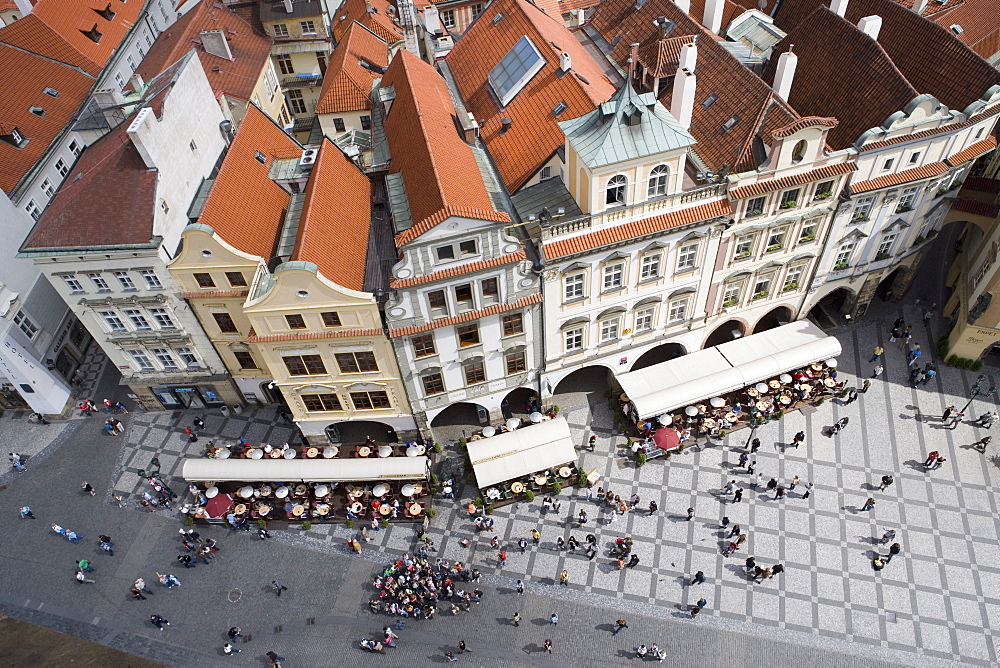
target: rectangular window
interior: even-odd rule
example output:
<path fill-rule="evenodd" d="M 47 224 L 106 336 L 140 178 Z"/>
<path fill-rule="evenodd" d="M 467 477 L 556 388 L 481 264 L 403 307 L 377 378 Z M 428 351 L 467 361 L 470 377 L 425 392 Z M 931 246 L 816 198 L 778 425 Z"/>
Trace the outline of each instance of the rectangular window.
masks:
<path fill-rule="evenodd" d="M 316 354 L 308 354 L 304 355 L 283 356 L 282 359 L 290 375 L 325 375 L 327 371 L 320 355 Z"/>
<path fill-rule="evenodd" d="M 499 303 L 499 298 L 498 279 L 494 278 L 484 279 L 481 283 L 483 306 L 493 305 Z"/>
<path fill-rule="evenodd" d="M 187 347 L 178 347 L 175 351 L 185 365 L 191 367 L 196 367 L 200 366 L 197 357 L 191 348 Z M 248 367 L 251 368 L 256 368 L 256 364 L 254 367 Z"/>
<path fill-rule="evenodd" d="M 82 147 L 80 143 L 75 140 L 69 144 L 68 148 L 74 155 L 78 156 L 82 151 Z"/>
<path fill-rule="evenodd" d="M 802 225 L 798 242 L 801 243 L 806 243 L 815 240 L 817 231 L 818 223 L 814 221 L 808 221 Z"/>
<path fill-rule="evenodd" d="M 427 293 L 428 302 L 432 319 L 442 318 L 448 316 L 448 311 L 445 293 L 443 290 L 438 290 Z"/>
<path fill-rule="evenodd" d="M 136 68 L 134 59 L 132 55 L 128 55 L 126 59 L 127 62 L 130 70 L 134 72 Z"/>
<path fill-rule="evenodd" d="M 167 349 L 157 348 L 150 350 L 165 370 L 177 369 L 178 367 L 173 357 Z"/>
<path fill-rule="evenodd" d="M 50 198 L 54 195 L 54 188 L 52 184 L 49 179 L 45 179 L 40 185 L 40 187 L 47 197 Z"/>
<path fill-rule="evenodd" d="M 737 237 L 734 249 L 734 260 L 740 260 L 749 258 L 752 254 L 755 237 L 755 234 L 748 234 Z"/>
<path fill-rule="evenodd" d="M 18 310 L 13 319 L 13 322 L 17 325 L 24 335 L 28 337 L 29 340 L 34 338 L 38 331 L 38 328 L 22 310 Z"/>
<path fill-rule="evenodd" d="M 889 258 L 891 254 L 893 244 L 896 237 L 896 232 L 887 233 L 882 236 L 879 246 L 878 246 L 875 259 L 880 260 Z"/>
<path fill-rule="evenodd" d="M 465 325 L 457 326 L 456 330 L 458 337 L 460 347 L 466 347 L 479 344 L 480 340 L 478 324 L 475 323 Z"/>
<path fill-rule="evenodd" d="M 624 263 L 620 262 L 610 265 L 606 265 L 603 269 L 603 277 L 602 284 L 604 292 L 621 288 L 623 284 L 624 268 Z"/>
<path fill-rule="evenodd" d="M 770 293 L 771 277 L 769 274 L 768 276 L 760 277 L 756 281 L 753 293 L 753 299 L 760 299 L 766 297 Z"/>
<path fill-rule="evenodd" d="M 546 180 L 552 177 L 551 170 L 551 166 L 546 166 L 540 171 L 539 176 L 539 180 Z"/>
<path fill-rule="evenodd" d="M 307 411 L 312 412 L 335 411 L 343 411 L 338 395 L 330 393 L 322 394 L 306 394 L 300 395 Z"/>
<path fill-rule="evenodd" d="M 443 246 L 436 248 L 436 256 L 438 261 L 444 261 L 451 260 L 455 259 L 455 254 L 454 247 L 450 245 L 446 246 Z"/>
<path fill-rule="evenodd" d="M 668 319 L 668 323 L 675 323 L 680 322 L 686 319 L 687 307 L 689 302 L 688 298 L 682 298 L 680 299 L 676 299 L 669 302 Z"/>
<path fill-rule="evenodd" d="M 335 358 L 341 373 L 354 373 L 377 372 L 379 369 L 373 352 L 365 351 L 360 352 L 344 353 L 336 353 Z"/>
<path fill-rule="evenodd" d="M 287 106 L 289 107 L 293 114 L 306 114 L 306 105 L 304 100 L 303 93 L 299 90 L 293 89 L 286 92 L 287 100 Z"/>
<path fill-rule="evenodd" d="M 447 28 L 454 28 L 456 24 L 456 18 L 455 10 L 451 9 L 447 9 L 440 12 L 440 19 L 443 26 Z"/>
<path fill-rule="evenodd" d="M 155 321 L 160 329 L 172 329 L 176 328 L 175 324 L 169 314 L 167 309 L 163 308 L 150 308 L 149 311 Z"/>
<path fill-rule="evenodd" d="M 650 280 L 660 277 L 661 255 L 658 253 L 651 255 L 643 255 L 640 267 L 640 280 Z"/>
<path fill-rule="evenodd" d="M 484 9 L 485 5 L 484 3 L 475 3 L 471 5 L 471 12 L 473 20 L 479 17 L 482 13 Z"/>
<path fill-rule="evenodd" d="M 896 211 L 898 213 L 904 213 L 912 210 L 916 197 L 920 190 L 920 186 L 914 186 L 912 187 L 904 188 L 901 193 L 897 204 Z"/>
<path fill-rule="evenodd" d="M 463 284 L 455 287 L 455 295 L 458 313 L 468 312 L 475 309 L 475 305 L 474 300 L 472 286 L 471 284 Z"/>
<path fill-rule="evenodd" d="M 214 281 L 209 273 L 194 273 L 193 275 L 199 287 L 206 288 L 215 287 Z"/>
<path fill-rule="evenodd" d="M 869 220 L 870 213 L 876 198 L 872 195 L 858 198 L 852 214 L 852 221 L 865 221 Z"/>
<path fill-rule="evenodd" d="M 433 335 L 431 334 L 427 334 L 425 335 L 416 336 L 411 339 L 415 357 L 417 358 L 430 356 L 436 354 Z"/>
<path fill-rule="evenodd" d="M 314 21 L 310 20 L 300 21 L 300 26 L 302 34 L 307 35 L 312 35 L 316 34 L 316 30 Z"/>
<path fill-rule="evenodd" d="M 772 230 L 768 233 L 767 251 L 770 252 L 782 249 L 785 244 L 785 240 L 787 232 L 787 228 L 783 228 Z"/>
<path fill-rule="evenodd" d="M 287 54 L 280 54 L 275 57 L 280 73 L 286 75 L 295 73 L 294 66 L 293 67 L 291 56 Z"/>
<path fill-rule="evenodd" d="M 154 366 L 144 351 L 138 350 L 131 351 L 128 351 L 133 361 L 140 371 L 150 371 L 154 370 Z"/>
<path fill-rule="evenodd" d="M 855 246 L 855 241 L 850 241 L 842 244 L 839 249 L 835 258 L 834 269 L 843 269 L 847 267 L 853 253 Z"/>
<path fill-rule="evenodd" d="M 800 285 L 802 275 L 804 270 L 803 266 L 788 268 L 783 286 L 783 291 L 789 291 L 797 289 Z"/>
<path fill-rule="evenodd" d="M 136 289 L 134 283 L 129 275 L 127 271 L 115 271 L 113 274 L 121 286 L 122 290 L 131 291 Z"/>
<path fill-rule="evenodd" d="M 273 32 L 274 36 L 279 38 L 284 37 L 288 37 L 289 33 L 287 25 L 282 23 L 277 24 L 273 24 Z"/>
<path fill-rule="evenodd" d="M 523 315 L 519 313 L 512 314 L 503 316 L 502 320 L 503 336 L 510 336 L 523 333 Z"/>
<path fill-rule="evenodd" d="M 324 327 L 338 327 L 342 325 L 341 321 L 337 312 L 321 312 L 321 317 Z"/>
<path fill-rule="evenodd" d="M 144 279 L 148 289 L 162 289 L 163 286 L 155 272 L 152 270 L 140 270 L 139 273 Z"/>
<path fill-rule="evenodd" d="M 817 186 L 814 194 L 814 200 L 822 200 L 830 198 L 832 194 L 834 180 L 824 182 L 820 183 Z"/>
<path fill-rule="evenodd" d="M 787 209 L 796 207 L 798 204 L 800 189 L 795 189 L 789 190 L 782 193 L 779 206 L 780 209 Z"/>
<path fill-rule="evenodd" d="M 285 314 L 286 325 L 291 329 L 306 329 L 306 325 L 303 316 L 300 314 Z"/>
<path fill-rule="evenodd" d="M 88 277 L 92 282 L 97 292 L 110 292 L 111 290 L 107 282 L 100 273 L 87 273 Z"/>
<path fill-rule="evenodd" d="M 336 132 L 346 132 L 346 126 L 344 122 L 343 118 L 334 118 L 333 120 Z"/>
<path fill-rule="evenodd" d="M 724 308 L 738 305 L 741 297 L 742 289 L 742 282 L 727 284 L 723 295 L 723 300 L 722 305 Z"/>
<path fill-rule="evenodd" d="M 564 277 L 564 301 L 568 301 L 584 297 L 584 284 L 585 274 L 581 273 Z"/>
<path fill-rule="evenodd" d="M 41 215 L 41 209 L 37 205 L 34 200 L 30 200 L 26 206 L 25 205 L 25 210 L 30 214 L 33 220 L 38 221 Z"/>
<path fill-rule="evenodd" d="M 478 361 L 469 362 L 463 365 L 464 376 L 466 385 L 472 385 L 482 383 L 486 380 L 484 364 L 482 360 L 476 360 Z"/>
<path fill-rule="evenodd" d="M 55 164 L 55 168 L 61 176 L 65 177 L 68 173 L 69 169 L 68 165 L 60 157 Z"/>
<path fill-rule="evenodd" d="M 387 392 L 383 391 L 373 391 L 369 392 L 351 392 L 350 395 L 353 403 L 356 410 L 366 410 L 387 409 L 391 407 Z"/>
<path fill-rule="evenodd" d="M 443 393 L 445 391 L 442 376 L 440 373 L 431 373 L 421 376 L 421 380 L 423 387 L 424 393 L 429 396 Z"/>
<path fill-rule="evenodd" d="M 911 154 L 907 163 L 912 166 L 917 164 L 922 153 L 918 151 Z"/>
<path fill-rule="evenodd" d="M 467 240 L 459 243 L 459 251 L 461 256 L 478 255 L 478 245 L 476 240 Z"/>
<path fill-rule="evenodd" d="M 583 349 L 583 340 L 584 332 L 583 328 L 575 328 L 564 331 L 564 350 L 567 352 L 571 352 L 578 351 Z"/>
<path fill-rule="evenodd" d="M 677 267 L 678 271 L 695 268 L 699 247 L 698 243 L 692 243 L 680 247 L 678 254 Z"/>
<path fill-rule="evenodd" d="M 114 78 L 119 90 L 120 91 L 124 90 L 125 86 L 125 81 L 123 77 L 120 72 L 115 74 Z"/>
<path fill-rule="evenodd" d="M 151 329 L 149 324 L 142 311 L 138 309 L 126 309 L 123 311 L 137 330 L 147 330 Z"/>
<path fill-rule="evenodd" d="M 76 279 L 74 275 L 64 275 L 62 278 L 66 284 L 69 288 L 72 294 L 78 294 L 84 292 L 82 285 L 78 279 Z"/>
<path fill-rule="evenodd" d="M 234 351 L 235 358 L 241 369 L 248 370 L 259 369 L 251 353 L 247 351 Z"/>
<path fill-rule="evenodd" d="M 100 311 L 99 314 L 103 319 L 111 332 L 121 332 L 126 331 L 126 328 L 122 321 L 114 311 Z"/>
<path fill-rule="evenodd" d="M 371 129 L 371 117 L 366 115 L 362 115 L 364 116 L 360 116 L 360 121 L 362 129 L 363 130 L 367 131 Z"/>
<path fill-rule="evenodd" d="M 890 158 L 885 160 L 882 167 L 883 171 L 887 171 L 891 169 L 894 163 L 894 159 Z"/>
<path fill-rule="evenodd" d="M 243 287 L 247 286 L 247 282 L 242 272 L 236 271 L 228 271 L 224 273 L 231 287 Z"/>
<path fill-rule="evenodd" d="M 507 374 L 509 375 L 526 372 L 526 354 L 522 351 L 509 353 L 505 355 Z"/>
<path fill-rule="evenodd" d="M 655 312 L 655 307 L 650 306 L 635 310 L 635 316 L 634 331 L 637 333 L 647 332 L 653 329 L 653 325 Z"/>
<path fill-rule="evenodd" d="M 231 316 L 227 313 L 211 313 L 222 333 L 238 333 L 238 329 L 235 324 Z"/>
<path fill-rule="evenodd" d="M 745 216 L 748 218 L 763 215 L 766 199 L 765 197 L 758 197 L 748 201 Z"/>
<path fill-rule="evenodd" d="M 600 322 L 600 341 L 604 343 L 616 340 L 619 338 L 619 318 L 610 318 Z"/>

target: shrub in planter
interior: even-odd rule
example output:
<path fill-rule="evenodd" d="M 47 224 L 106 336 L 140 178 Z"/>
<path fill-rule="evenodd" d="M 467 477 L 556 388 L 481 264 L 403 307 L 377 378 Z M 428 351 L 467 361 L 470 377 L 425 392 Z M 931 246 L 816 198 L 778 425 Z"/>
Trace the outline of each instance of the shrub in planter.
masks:
<path fill-rule="evenodd" d="M 821 398 L 816 401 L 817 405 L 821 405 L 826 402 L 826 398 Z"/>
<path fill-rule="evenodd" d="M 387 519 L 382 519 L 380 522 L 380 526 L 383 528 L 387 528 L 389 525 L 389 523 Z"/>
<path fill-rule="evenodd" d="M 431 508 L 427 510 L 427 516 L 431 518 L 435 517 L 437 513 L 436 509 Z"/>
<path fill-rule="evenodd" d="M 951 366 L 958 366 L 958 362 L 959 358 L 956 354 L 952 354 L 947 360 L 947 364 Z"/>
<path fill-rule="evenodd" d="M 947 355 L 947 351 L 949 346 L 949 337 L 946 333 L 938 339 L 937 344 L 937 356 L 943 358 Z"/>
<path fill-rule="evenodd" d="M 439 453 L 442 451 L 442 447 L 439 443 L 435 442 L 433 446 L 433 450 L 435 453 Z"/>
<path fill-rule="evenodd" d="M 560 411 L 560 407 L 557 405 L 556 404 L 553 408 L 553 412 L 554 414 L 558 414 Z"/>
<path fill-rule="evenodd" d="M 460 437 L 458 440 L 459 445 L 463 447 L 463 448 L 466 447 L 467 443 L 465 437 Z"/>
<path fill-rule="evenodd" d="M 354 520 L 352 519 L 347 519 L 345 523 L 345 525 L 348 529 L 353 528 L 354 524 Z"/>
<path fill-rule="evenodd" d="M 488 504 L 485 506 L 485 510 L 486 514 L 492 515 L 494 511 L 493 505 L 492 504 Z"/>
<path fill-rule="evenodd" d="M 677 453 L 682 454 L 683 453 L 686 447 L 684 444 L 679 444 L 677 448 Z"/>
<path fill-rule="evenodd" d="M 184 521 L 186 525 L 190 526 L 194 524 L 194 518 L 189 515 L 187 516 L 186 516 Z"/>
<path fill-rule="evenodd" d="M 558 481 L 553 482 L 551 486 L 551 490 L 553 494 L 557 494 L 561 493 L 562 489 L 562 484 Z"/>
<path fill-rule="evenodd" d="M 302 528 L 305 530 L 310 530 L 312 527 L 312 522 L 308 521 L 306 521 L 302 523 Z"/>
<path fill-rule="evenodd" d="M 431 474 L 430 480 L 431 479 L 431 484 L 439 484 L 440 480 L 438 475 L 436 474 Z"/>
<path fill-rule="evenodd" d="M 532 502 L 535 498 L 535 494 L 533 490 L 529 489 L 525 491 L 525 497 L 528 502 Z"/>
<path fill-rule="evenodd" d="M 647 461 L 647 456 L 645 452 L 638 452 L 636 460 L 636 467 L 640 467 L 645 465 Z"/>
<path fill-rule="evenodd" d="M 266 529 L 267 525 L 266 521 L 263 519 L 258 519 L 257 523 L 259 528 L 264 529 Z"/>
<path fill-rule="evenodd" d="M 480 497 L 476 497 L 473 501 L 472 503 L 478 508 L 482 508 L 483 506 L 483 499 Z"/>
<path fill-rule="evenodd" d="M 584 488 L 588 486 L 588 481 L 586 473 L 581 471 L 577 476 L 577 487 Z"/>

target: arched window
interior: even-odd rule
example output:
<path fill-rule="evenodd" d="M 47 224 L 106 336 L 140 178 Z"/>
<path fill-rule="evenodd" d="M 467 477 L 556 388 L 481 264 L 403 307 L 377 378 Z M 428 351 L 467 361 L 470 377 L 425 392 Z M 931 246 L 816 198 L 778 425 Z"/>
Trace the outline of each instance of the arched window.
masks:
<path fill-rule="evenodd" d="M 607 182 L 606 191 L 606 204 L 611 206 L 625 203 L 626 190 L 627 184 L 627 178 L 623 175 L 616 175 Z"/>
<path fill-rule="evenodd" d="M 808 144 L 805 140 L 801 140 L 793 147 L 792 158 L 792 162 L 797 163 L 801 162 L 805 155 Z"/>
<path fill-rule="evenodd" d="M 669 173 L 669 169 L 666 165 L 662 164 L 653 168 L 650 174 L 648 185 L 648 191 L 647 196 L 652 197 L 661 196 L 667 194 L 667 184 Z"/>

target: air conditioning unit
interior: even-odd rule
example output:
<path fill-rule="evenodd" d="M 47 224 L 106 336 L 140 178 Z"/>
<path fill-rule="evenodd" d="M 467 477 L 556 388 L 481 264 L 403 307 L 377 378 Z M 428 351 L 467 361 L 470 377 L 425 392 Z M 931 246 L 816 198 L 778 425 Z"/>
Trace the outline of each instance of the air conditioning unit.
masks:
<path fill-rule="evenodd" d="M 318 149 L 311 148 L 303 150 L 299 163 L 299 167 L 303 169 L 309 169 L 314 165 L 318 155 Z"/>

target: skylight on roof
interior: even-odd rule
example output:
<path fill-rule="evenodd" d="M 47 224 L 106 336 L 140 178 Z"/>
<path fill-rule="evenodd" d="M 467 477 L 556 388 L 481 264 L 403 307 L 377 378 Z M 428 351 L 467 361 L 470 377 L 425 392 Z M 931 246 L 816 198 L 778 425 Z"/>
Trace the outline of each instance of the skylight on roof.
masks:
<path fill-rule="evenodd" d="M 44 93 L 56 99 L 59 95 L 59 91 L 50 87 L 46 87 L 44 90 Z"/>
<path fill-rule="evenodd" d="M 718 98 L 718 94 L 712 93 L 702 104 L 702 108 L 705 109 L 709 108 Z"/>
<path fill-rule="evenodd" d="M 489 82 L 495 94 L 500 100 L 501 106 L 505 107 L 542 68 L 546 62 L 539 51 L 527 36 L 523 36 L 510 50 L 492 70 L 489 75 Z"/>
<path fill-rule="evenodd" d="M 740 119 L 739 115 L 734 115 L 723 123 L 722 128 L 727 133 L 732 130 L 734 126 L 738 123 Z"/>
<path fill-rule="evenodd" d="M 552 112 L 555 117 L 559 117 L 563 113 L 565 112 L 568 107 L 567 101 L 562 101 L 553 108 Z"/>

